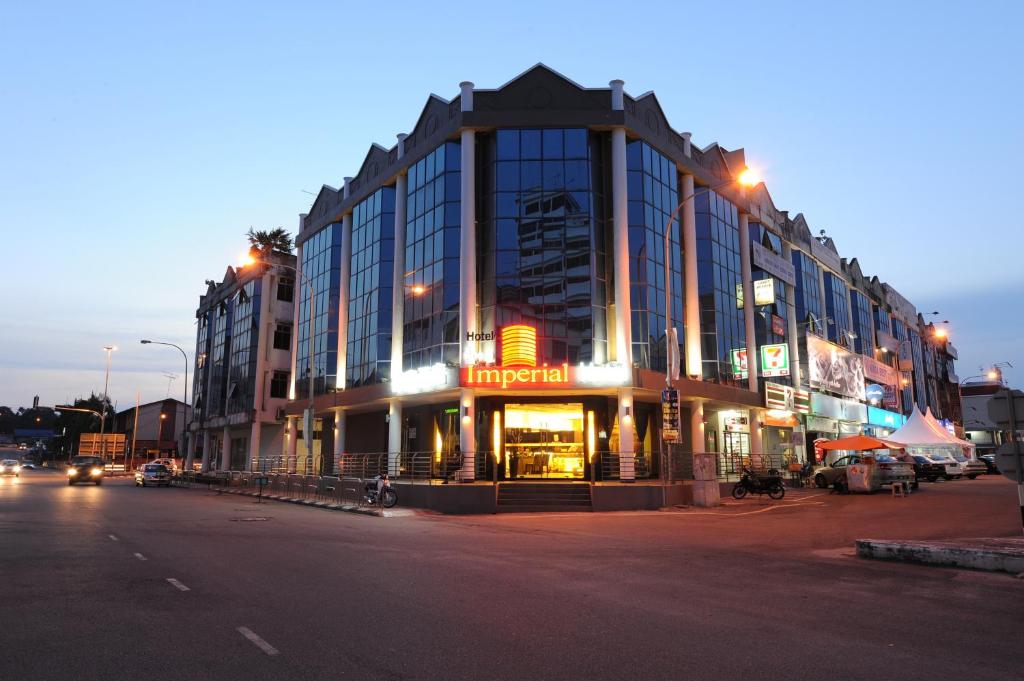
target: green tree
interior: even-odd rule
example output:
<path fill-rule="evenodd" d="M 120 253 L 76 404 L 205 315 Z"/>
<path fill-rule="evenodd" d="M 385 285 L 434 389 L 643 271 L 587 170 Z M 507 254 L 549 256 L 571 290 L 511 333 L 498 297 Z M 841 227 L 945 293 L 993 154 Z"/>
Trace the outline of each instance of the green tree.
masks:
<path fill-rule="evenodd" d="M 291 254 L 293 249 L 293 242 L 289 233 L 281 227 L 270 230 L 257 230 L 250 228 L 247 235 L 251 250 L 259 251 L 268 255 L 272 252 L 278 252 Z"/>
<path fill-rule="evenodd" d="M 55 429 L 57 436 L 55 449 L 66 457 L 76 450 L 79 439 L 81 433 L 98 433 L 100 429 L 100 420 L 96 415 L 80 412 L 65 411 L 60 413 Z M 103 396 L 92 393 L 89 398 L 77 398 L 71 406 L 94 410 L 99 413 L 106 413 L 106 432 L 112 432 L 113 422 L 115 412 L 109 401 L 104 405 Z"/>

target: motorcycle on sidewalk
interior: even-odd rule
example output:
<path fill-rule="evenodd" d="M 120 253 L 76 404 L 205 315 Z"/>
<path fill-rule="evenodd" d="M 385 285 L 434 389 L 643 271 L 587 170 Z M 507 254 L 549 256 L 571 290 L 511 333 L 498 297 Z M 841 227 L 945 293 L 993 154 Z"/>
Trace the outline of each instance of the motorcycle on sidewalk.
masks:
<path fill-rule="evenodd" d="M 770 471 L 766 473 L 759 473 L 745 466 L 741 479 L 733 488 L 732 495 L 736 500 L 743 499 L 748 493 L 757 495 L 767 494 L 772 499 L 778 500 L 784 498 L 785 492 L 782 477 L 777 471 Z"/>
<path fill-rule="evenodd" d="M 379 505 L 385 508 L 392 508 L 397 502 L 397 494 L 391 484 L 387 473 L 376 476 L 365 483 L 364 492 L 364 502 L 370 505 Z"/>

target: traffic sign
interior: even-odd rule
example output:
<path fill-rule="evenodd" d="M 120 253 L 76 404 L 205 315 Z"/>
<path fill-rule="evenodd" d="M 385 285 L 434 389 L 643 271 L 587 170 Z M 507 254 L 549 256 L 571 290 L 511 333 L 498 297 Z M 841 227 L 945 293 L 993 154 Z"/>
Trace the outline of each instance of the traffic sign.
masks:
<path fill-rule="evenodd" d="M 1020 464 L 1020 457 L 1016 451 L 1016 443 L 1008 442 L 1000 446 L 995 453 L 995 463 L 1000 473 L 1009 479 L 1014 482 L 1019 482 L 1018 477 L 1018 468 Z M 1022 445 L 1022 450 L 1024 450 L 1024 445 Z"/>
<path fill-rule="evenodd" d="M 987 408 L 989 418 L 1000 428 L 1011 428 L 1011 405 L 1014 409 L 1014 421 L 1024 420 L 1024 392 L 1017 390 L 1004 390 L 990 397 Z M 1009 396 L 1013 398 L 1011 403 Z M 1016 427 L 1020 428 L 1019 422 Z"/>

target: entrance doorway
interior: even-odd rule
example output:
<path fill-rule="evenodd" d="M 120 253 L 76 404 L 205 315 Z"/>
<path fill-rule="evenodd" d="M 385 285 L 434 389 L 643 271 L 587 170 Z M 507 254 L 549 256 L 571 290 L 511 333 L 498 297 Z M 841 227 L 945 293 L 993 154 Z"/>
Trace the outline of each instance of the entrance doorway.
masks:
<path fill-rule="evenodd" d="M 504 410 L 505 457 L 501 465 L 505 467 L 505 478 L 510 479 L 582 479 L 584 475 L 584 416 L 582 403 L 561 403 L 557 404 L 506 404 Z"/>

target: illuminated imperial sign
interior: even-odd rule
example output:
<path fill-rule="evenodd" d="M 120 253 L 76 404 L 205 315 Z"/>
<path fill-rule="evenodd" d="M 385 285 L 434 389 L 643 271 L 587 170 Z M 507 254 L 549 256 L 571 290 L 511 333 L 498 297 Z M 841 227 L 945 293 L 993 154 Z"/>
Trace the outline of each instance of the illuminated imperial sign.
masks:
<path fill-rule="evenodd" d="M 624 385 L 629 382 L 630 373 L 626 367 L 616 364 L 597 365 L 587 364 L 572 366 L 567 363 L 551 366 L 537 363 L 537 337 L 535 328 L 525 325 L 512 325 L 501 328 L 500 335 L 502 364 L 497 366 L 477 365 L 463 366 L 460 373 L 460 384 L 467 387 L 475 387 L 501 389 L 528 389 L 565 388 L 577 385 L 586 385 L 595 387 Z"/>

